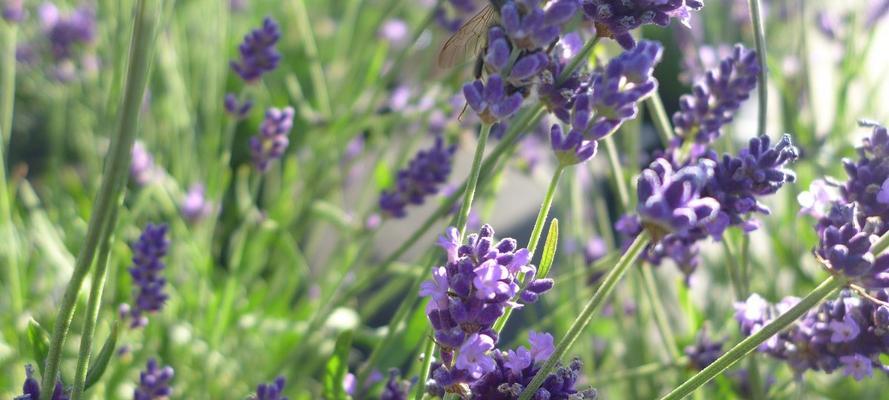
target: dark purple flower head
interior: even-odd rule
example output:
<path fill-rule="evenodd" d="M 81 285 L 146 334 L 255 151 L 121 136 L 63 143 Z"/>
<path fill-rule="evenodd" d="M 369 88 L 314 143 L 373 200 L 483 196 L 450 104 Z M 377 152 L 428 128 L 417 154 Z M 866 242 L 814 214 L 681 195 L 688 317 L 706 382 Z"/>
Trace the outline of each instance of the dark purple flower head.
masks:
<path fill-rule="evenodd" d="M 488 44 L 484 59 L 486 69 L 489 75 L 499 75 L 507 77 L 508 87 L 521 87 L 529 85 L 549 64 L 549 57 L 543 50 L 523 52 L 512 64 L 511 55 L 514 46 L 501 26 L 493 26 L 488 33 Z"/>
<path fill-rule="evenodd" d="M 684 353 L 689 360 L 689 366 L 694 370 L 702 370 L 711 364 L 723 354 L 723 341 L 713 341 L 708 335 L 706 329 L 702 329 L 697 336 L 695 343 L 688 346 L 684 349 Z"/>
<path fill-rule="evenodd" d="M 23 5 L 23 0 L 2 0 L 2 10 L 0 10 L 2 13 L 2 18 L 8 22 L 11 23 L 21 22 L 25 18 L 25 13 Z"/>
<path fill-rule="evenodd" d="M 700 194 L 713 173 L 709 163 L 702 162 L 697 165 L 690 165 L 674 171 L 673 166 L 666 159 L 658 158 L 639 176 L 637 190 L 638 202 L 637 211 L 641 217 L 642 225 L 649 231 L 656 242 L 669 233 L 682 233 L 705 226 L 715 218 L 721 205 L 712 197 L 704 197 Z"/>
<path fill-rule="evenodd" d="M 713 150 L 704 156 L 714 161 L 715 165 L 713 177 L 708 180 L 704 194 L 717 200 L 720 205 L 719 215 L 710 226 L 711 233 L 716 237 L 721 237 L 723 231 L 730 225 L 743 225 L 746 232 L 756 229 L 755 223 L 745 218 L 753 212 L 770 214 L 768 207 L 758 201 L 759 197 L 774 194 L 786 183 L 796 181 L 796 175 L 784 167 L 798 158 L 798 149 L 792 145 L 789 135 L 785 134 L 774 146 L 770 147 L 770 139 L 766 136 L 755 137 L 751 139 L 747 148 L 741 150 L 737 156 L 724 155 L 720 161 Z"/>
<path fill-rule="evenodd" d="M 389 377 L 384 386 L 379 400 L 407 400 L 410 394 L 410 390 L 414 382 L 407 380 L 402 380 L 400 377 L 400 371 L 394 368 L 389 370 Z"/>
<path fill-rule="evenodd" d="M 703 144 L 710 143 L 720 136 L 724 125 L 732 121 L 734 115 L 744 100 L 748 99 L 750 94 L 756 86 L 760 69 L 756 53 L 738 44 L 730 56 L 722 60 L 717 68 L 708 71 L 704 78 L 695 84 L 691 94 L 682 96 L 680 100 L 680 110 L 674 114 L 673 121 L 678 135 L 682 137 L 693 137 L 696 142 Z"/>
<path fill-rule="evenodd" d="M 264 73 L 273 71 L 277 66 L 281 57 L 280 53 L 276 50 L 275 46 L 280 37 L 280 32 L 278 24 L 272 18 L 266 17 L 261 28 L 254 30 L 245 36 L 243 42 L 239 47 L 240 59 L 237 61 L 232 61 L 230 65 L 235 72 L 247 83 L 252 83 L 258 81 Z"/>
<path fill-rule="evenodd" d="M 288 136 L 293 125 L 294 109 L 288 106 L 282 109 L 274 108 L 270 108 L 266 111 L 265 118 L 260 127 L 260 133 L 250 138 L 249 146 L 253 163 L 257 170 L 261 172 L 266 172 L 271 162 L 282 157 L 289 144 L 289 140 Z"/>
<path fill-rule="evenodd" d="M 280 376 L 272 382 L 258 385 L 254 399 L 257 400 L 288 400 L 288 397 L 283 396 L 283 390 L 286 382 L 284 376 Z"/>
<path fill-rule="evenodd" d="M 636 42 L 629 32 L 643 25 L 654 24 L 666 27 L 672 18 L 677 18 L 687 26 L 691 10 L 701 10 L 704 2 L 696 0 L 582 0 L 581 3 L 584 14 L 596 24 L 597 34 L 602 37 L 611 37 L 627 50 L 635 46 Z"/>
<path fill-rule="evenodd" d="M 577 0 L 557 0 L 548 2 L 546 8 L 541 7 L 539 0 L 516 0 L 507 2 L 501 7 L 500 14 L 501 23 L 512 42 L 522 49 L 531 50 L 545 48 L 557 40 L 561 33 L 561 25 L 569 21 L 577 12 Z"/>
<path fill-rule="evenodd" d="M 515 240 L 510 238 L 495 242 L 493 229 L 488 225 L 483 225 L 478 234 L 468 234 L 464 243 L 457 243 L 456 229 L 451 229 L 448 235 L 439 240 L 439 244 L 447 251 L 449 261 L 443 266 L 433 268 L 432 279 L 422 283 L 419 294 L 430 299 L 426 312 L 434 331 L 435 340 L 439 345 L 442 364 L 432 376 L 444 388 L 472 382 L 496 367 L 488 352 L 496 346 L 498 335 L 493 329 L 493 324 L 507 309 L 521 307 L 513 301 L 518 295 L 518 299 L 526 303 L 534 302 L 543 293 L 552 288 L 554 282 L 550 279 L 535 279 L 535 266 L 529 265 L 531 255 L 526 248 L 519 249 Z M 519 287 L 518 274 L 525 274 L 525 287 Z"/>
<path fill-rule="evenodd" d="M 79 8 L 69 15 L 65 16 L 61 15 L 57 7 L 51 3 L 44 3 L 38 11 L 42 27 L 49 41 L 52 53 L 56 61 L 68 60 L 74 57 L 76 47 L 89 45 L 93 43 L 95 38 L 96 25 L 95 14 L 91 8 Z"/>
<path fill-rule="evenodd" d="M 589 125 L 585 130 L 591 138 L 600 139 L 614 132 L 623 122 L 636 116 L 638 111 L 636 104 L 647 97 L 657 89 L 657 81 L 653 76 L 654 67 L 660 61 L 662 53 L 662 47 L 659 43 L 651 41 L 642 41 L 635 48 L 626 51 L 609 61 L 606 67 L 593 73 L 590 79 L 591 98 L 590 105 L 594 114 L 589 121 Z"/>
<path fill-rule="evenodd" d="M 587 91 L 589 83 L 587 77 L 581 75 L 577 70 L 559 82 L 558 78 L 567 67 L 569 60 L 553 59 L 547 64 L 547 68 L 539 74 L 541 78 L 537 86 L 538 95 L 541 101 L 547 108 L 551 112 L 564 122 L 570 122 L 570 116 L 576 96 Z"/>
<path fill-rule="evenodd" d="M 148 320 L 145 314 L 160 311 L 168 297 L 164 290 L 167 280 L 160 275 L 165 267 L 162 258 L 168 253 L 169 241 L 167 237 L 168 226 L 164 224 L 157 225 L 153 224 L 148 224 L 138 240 L 131 245 L 133 256 L 133 266 L 129 269 L 134 285 L 134 291 L 135 297 L 133 306 L 129 310 L 129 315 L 132 319 L 131 326 L 135 328 L 145 326 Z"/>
<path fill-rule="evenodd" d="M 867 123 L 862 125 L 872 127 L 872 133 L 858 149 L 858 160 L 843 159 L 845 169 L 849 179 L 841 189 L 844 200 L 849 203 L 857 203 L 858 208 L 866 218 L 877 217 L 881 219 L 882 225 L 877 234 L 883 234 L 889 227 L 889 198 L 883 188 L 889 178 L 889 133 L 885 127 L 877 124 Z"/>
<path fill-rule="evenodd" d="M 174 374 L 173 368 L 169 366 L 160 367 L 155 358 L 150 358 L 147 363 L 145 370 L 140 373 L 140 380 L 139 385 L 134 392 L 134 400 L 162 400 L 166 399 L 173 393 L 170 384 Z"/>
<path fill-rule="evenodd" d="M 490 75 L 485 83 L 479 80 L 464 85 L 463 92 L 467 102 L 472 109 L 476 111 L 483 122 L 490 124 L 506 119 L 515 113 L 521 106 L 523 99 L 522 94 L 517 92 L 508 94 L 507 89 L 502 79 L 499 75 Z"/>
<path fill-rule="evenodd" d="M 252 100 L 246 100 L 242 103 L 240 103 L 235 95 L 231 93 L 227 93 L 224 99 L 224 108 L 226 113 L 237 120 L 241 120 L 247 117 L 252 108 L 253 104 Z"/>
<path fill-rule="evenodd" d="M 889 288 L 889 255 L 884 255 L 877 257 L 869 251 L 871 246 L 876 241 L 878 237 L 858 224 L 858 220 L 854 218 L 840 227 L 828 226 L 821 233 L 819 245 L 815 252 L 821 261 L 832 271 L 857 280 L 862 286 L 870 288 Z"/>
<path fill-rule="evenodd" d="M 572 124 L 567 134 L 565 134 L 560 124 L 554 124 L 551 129 L 550 139 L 552 148 L 556 155 L 560 165 L 565 166 L 581 163 L 596 155 L 598 141 L 588 139 L 585 135 L 589 120 L 590 115 L 589 111 L 584 109 L 575 107 L 573 122 L 577 122 L 577 125 Z M 589 104 L 589 96 L 585 95 L 581 95 L 575 103 L 575 105 Z"/>
<path fill-rule="evenodd" d="M 452 170 L 453 156 L 456 150 L 456 145 L 445 146 L 443 137 L 439 136 L 435 138 L 435 143 L 431 148 L 418 152 L 406 168 L 399 171 L 396 178 L 395 188 L 382 192 L 379 202 L 380 207 L 384 215 L 400 219 L 406 215 L 406 207 L 410 204 L 419 205 L 424 202 L 425 198 L 438 192 L 446 182 Z"/>
<path fill-rule="evenodd" d="M 884 306 L 872 300 L 883 302 L 889 299 L 889 293 L 884 289 L 868 293 L 867 297 L 860 296 L 849 290 L 844 290 L 836 300 L 831 300 L 810 311 L 798 321 L 760 346 L 759 351 L 779 360 L 784 360 L 799 376 L 809 369 L 828 373 L 840 369 L 857 380 L 872 375 L 873 369 L 887 370 L 887 366 L 880 363 L 879 355 L 889 352 L 889 330 L 881 320 Z M 799 298 L 786 298 L 773 306 L 754 293 L 745 303 L 736 303 L 737 317 L 743 335 L 751 335 L 798 302 Z"/>
<path fill-rule="evenodd" d="M 14 400 L 40 400 L 40 394 L 41 392 L 39 380 L 34 376 L 34 368 L 29 364 L 25 366 L 26 378 L 22 388 L 23 394 L 14 398 Z M 61 380 L 57 380 L 55 384 L 51 400 L 69 400 L 70 398 L 65 392 Z"/>

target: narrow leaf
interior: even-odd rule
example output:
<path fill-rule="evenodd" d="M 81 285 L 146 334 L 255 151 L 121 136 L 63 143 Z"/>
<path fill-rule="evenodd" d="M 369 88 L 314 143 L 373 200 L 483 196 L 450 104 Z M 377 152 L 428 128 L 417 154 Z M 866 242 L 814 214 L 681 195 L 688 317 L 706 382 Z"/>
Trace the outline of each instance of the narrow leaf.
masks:
<path fill-rule="evenodd" d="M 97 383 L 104 373 L 111 359 L 115 352 L 119 333 L 119 322 L 115 322 L 108 337 L 102 347 L 99 353 L 92 364 L 90 365 L 86 375 L 84 388 L 88 389 L 96 383 Z"/>
<path fill-rule="evenodd" d="M 343 384 L 343 380 L 347 372 L 348 366 L 348 356 L 351 345 L 352 337 L 352 331 L 348 330 L 341 333 L 338 337 L 335 345 L 334 352 L 327 363 L 324 380 L 324 398 L 331 400 L 345 400 L 349 398 L 344 391 Z"/>
<path fill-rule="evenodd" d="M 554 218 L 550 224 L 542 254 L 540 266 L 538 272 L 538 278 L 546 278 L 552 266 L 556 251 L 558 242 L 558 219 Z"/>
<path fill-rule="evenodd" d="M 27 337 L 31 347 L 33 357 L 37 364 L 42 376 L 44 372 L 45 364 L 48 353 L 49 345 L 49 336 L 46 330 L 35 320 L 31 319 L 28 326 Z"/>

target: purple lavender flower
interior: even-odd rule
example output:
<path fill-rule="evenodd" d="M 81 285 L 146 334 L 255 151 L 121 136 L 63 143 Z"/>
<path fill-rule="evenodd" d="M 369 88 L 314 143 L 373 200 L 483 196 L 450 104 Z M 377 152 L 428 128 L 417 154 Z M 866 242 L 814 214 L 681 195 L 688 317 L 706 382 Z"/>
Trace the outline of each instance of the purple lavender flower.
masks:
<path fill-rule="evenodd" d="M 282 109 L 272 107 L 267 110 L 258 134 L 250 138 L 249 144 L 253 163 L 257 170 L 263 173 L 267 171 L 271 162 L 282 157 L 289 143 L 288 135 L 293 125 L 294 109 L 288 106 Z"/>
<path fill-rule="evenodd" d="M 532 351 L 528 351 L 523 347 L 506 351 L 495 350 L 491 352 L 491 358 L 495 364 L 494 368 L 479 379 L 470 385 L 471 393 L 467 398 L 475 400 L 515 400 L 538 372 L 546 358 L 531 358 L 535 347 L 532 341 Z M 596 393 L 595 389 L 578 390 L 576 386 L 581 375 L 580 371 L 583 364 L 575 358 L 568 366 L 558 365 L 556 369 L 548 376 L 532 398 L 537 399 L 596 399 Z M 543 338 L 550 334 L 541 334 Z"/>
<path fill-rule="evenodd" d="M 191 222 L 195 222 L 201 220 L 212 212 L 212 206 L 205 197 L 205 189 L 203 185 L 199 183 L 190 186 L 185 196 L 182 200 L 180 206 L 181 212 L 184 218 Z"/>
<path fill-rule="evenodd" d="M 24 19 L 25 13 L 23 5 L 23 0 L 2 0 L 2 18 L 9 23 L 13 23 L 20 22 Z"/>
<path fill-rule="evenodd" d="M 797 197 L 797 201 L 801 207 L 800 214 L 806 214 L 818 219 L 825 217 L 827 211 L 832 203 L 840 200 L 839 191 L 835 186 L 822 179 L 816 179 L 809 185 L 809 190 L 801 192 Z"/>
<path fill-rule="evenodd" d="M 666 27 L 672 18 L 678 18 L 683 24 L 687 25 L 691 10 L 700 10 L 703 6 L 703 2 L 698 0 L 638 0 L 634 1 L 616 0 L 582 0 L 581 5 L 586 16 L 595 22 L 598 36 L 609 37 L 615 40 L 626 49 L 632 48 L 637 44 L 629 31 L 646 24 L 654 24 Z"/>
<path fill-rule="evenodd" d="M 878 355 L 889 352 L 889 329 L 880 323 L 882 303 L 889 299 L 889 291 L 882 289 L 869 293 L 866 298 L 844 289 L 836 300 L 830 300 L 811 310 L 789 328 L 774 336 L 760 346 L 759 351 L 779 360 L 784 360 L 799 375 L 810 369 L 830 373 L 840 368 L 844 368 L 845 373 L 859 380 L 871 375 L 874 367 L 886 371 L 887 367 L 879 362 Z M 800 300 L 797 298 L 786 298 L 773 306 L 754 293 L 745 303 L 736 304 L 736 317 L 741 327 L 742 334 L 750 336 Z"/>
<path fill-rule="evenodd" d="M 398 19 L 389 19 L 381 25 L 378 31 L 379 36 L 396 48 L 400 48 L 407 44 L 409 30 L 409 26 L 404 20 Z"/>
<path fill-rule="evenodd" d="M 566 135 L 560 124 L 553 124 L 551 131 L 551 146 L 557 158 L 562 166 L 572 165 L 584 162 L 596 155 L 598 142 L 594 140 L 589 140 L 585 139 L 582 133 L 573 128 Z"/>
<path fill-rule="evenodd" d="M 395 368 L 389 370 L 389 377 L 384 386 L 379 400 L 407 400 L 410 394 L 410 390 L 414 382 L 409 380 L 400 380 L 400 371 Z"/>
<path fill-rule="evenodd" d="M 133 253 L 133 265 L 129 270 L 135 286 L 134 291 L 135 299 L 134 304 L 129 311 L 129 315 L 132 319 L 131 326 L 135 328 L 144 326 L 148 323 L 146 314 L 160 311 L 168 297 L 164 290 L 167 280 L 160 275 L 165 267 L 162 258 L 168 253 L 169 243 L 167 236 L 168 227 L 164 224 L 148 224 L 138 240 L 131 245 Z"/>
<path fill-rule="evenodd" d="M 390 217 L 401 218 L 406 215 L 406 207 L 410 204 L 418 205 L 423 203 L 425 198 L 438 192 L 449 176 L 452 168 L 453 156 L 456 150 L 456 145 L 445 146 L 443 137 L 438 136 L 432 148 L 420 151 L 410 162 L 407 168 L 399 171 L 396 178 L 396 183 L 393 189 L 382 192 L 379 202 L 383 214 Z"/>
<path fill-rule="evenodd" d="M 488 225 L 483 225 L 478 234 L 469 234 L 464 244 L 457 243 L 456 229 L 452 229 L 439 242 L 449 255 L 449 261 L 443 266 L 433 268 L 433 279 L 422 283 L 420 291 L 421 296 L 431 298 L 426 310 L 428 318 L 433 328 L 435 340 L 439 344 L 441 364 L 437 366 L 432 376 L 438 387 L 445 388 L 470 383 L 496 367 L 488 352 L 497 344 L 498 336 L 492 325 L 505 311 L 507 307 L 516 308 L 520 306 L 513 301 L 520 289 L 518 279 L 519 274 L 525 274 L 525 287 L 517 298 L 524 303 L 533 302 L 541 294 L 552 288 L 552 279 L 535 279 L 535 266 L 529 265 L 530 254 L 526 248 L 519 249 L 515 240 L 510 238 L 494 242 L 494 230 Z M 546 337 L 536 339 L 539 344 L 537 351 L 542 354 L 546 352 Z"/>
<path fill-rule="evenodd" d="M 144 186 L 153 181 L 155 178 L 157 171 L 157 167 L 155 166 L 153 157 L 147 150 L 142 142 L 138 141 L 133 143 L 131 155 L 130 176 L 134 183 L 139 186 Z"/>
<path fill-rule="evenodd" d="M 795 161 L 798 157 L 798 149 L 792 145 L 789 135 L 785 134 L 772 148 L 768 136 L 762 136 L 751 139 L 747 148 L 740 151 L 737 157 L 725 154 L 720 161 L 713 150 L 704 156 L 714 161 L 716 166 L 712 178 L 708 180 L 704 194 L 717 200 L 720 205 L 719 214 L 709 228 L 713 237 L 720 237 L 725 229 L 731 225 L 741 225 L 748 231 L 755 230 L 757 225 L 744 218 L 752 212 L 758 212 L 766 215 L 770 213 L 768 207 L 758 201 L 759 197 L 774 194 L 787 182 L 794 182 L 796 178 L 794 173 L 784 168 L 786 164 Z"/>
<path fill-rule="evenodd" d="M 867 18 L 865 22 L 865 26 L 868 30 L 873 29 L 875 25 L 889 13 L 889 0 L 871 0 L 869 3 L 869 8 L 867 14 Z"/>
<path fill-rule="evenodd" d="M 702 197 L 701 192 L 712 174 L 712 167 L 705 163 L 687 166 L 675 171 L 670 163 L 662 158 L 658 158 L 639 176 L 637 189 L 638 201 L 637 211 L 641 217 L 644 228 L 650 232 L 656 242 L 669 233 L 683 233 L 709 224 L 716 216 L 720 209 L 720 203 L 711 197 Z"/>
<path fill-rule="evenodd" d="M 608 250 L 606 243 L 601 237 L 590 237 L 587 241 L 583 248 L 583 253 L 585 264 L 589 266 L 591 265 L 606 255 Z"/>
<path fill-rule="evenodd" d="M 554 339 L 551 334 L 544 332 L 540 332 L 530 331 L 529 333 L 530 353 L 534 362 L 545 362 L 553 353 L 555 349 L 554 346 Z"/>
<path fill-rule="evenodd" d="M 506 119 L 515 113 L 521 106 L 523 99 L 522 94 L 517 92 L 508 95 L 502 79 L 499 75 L 491 75 L 484 84 L 480 79 L 464 85 L 463 92 L 467 102 L 472 109 L 476 111 L 483 122 L 490 124 Z"/>
<path fill-rule="evenodd" d="M 161 368 L 155 358 L 150 358 L 147 363 L 146 369 L 140 373 L 140 383 L 134 392 L 134 400 L 161 400 L 166 399 L 173 393 L 170 384 L 174 374 L 173 368 L 169 366 Z"/>
<path fill-rule="evenodd" d="M 723 341 L 715 341 L 711 340 L 705 328 L 697 335 L 696 341 L 684 349 L 684 353 L 689 360 L 689 366 L 695 370 L 702 370 L 711 364 L 723 354 Z"/>
<path fill-rule="evenodd" d="M 252 108 L 253 104 L 252 100 L 246 100 L 241 104 L 233 93 L 227 93 L 224 99 L 224 108 L 226 113 L 237 120 L 241 120 L 247 117 Z"/>
<path fill-rule="evenodd" d="M 548 2 L 546 9 L 542 8 L 539 0 L 518 0 L 507 2 L 502 6 L 500 12 L 502 24 L 513 43 L 523 49 L 530 50 L 544 48 L 555 42 L 561 33 L 561 25 L 569 21 L 577 13 L 577 2 L 573 0 L 559 0 Z"/>
<path fill-rule="evenodd" d="M 22 390 L 23 394 L 14 398 L 14 400 L 40 400 L 40 383 L 34 376 L 34 368 L 29 364 L 25 366 L 26 378 Z M 57 380 L 55 384 L 51 400 L 70 400 L 69 396 L 66 395 L 61 380 Z"/>
<path fill-rule="evenodd" d="M 879 217 L 883 224 L 876 234 L 883 234 L 889 227 L 886 223 L 889 219 L 889 203 L 882 202 L 879 198 L 883 185 L 889 177 L 889 134 L 884 126 L 876 124 L 865 124 L 873 128 L 871 136 L 865 139 L 863 145 L 857 149 L 859 157 L 856 161 L 844 159 L 844 167 L 849 178 L 841 190 L 844 200 L 848 203 L 857 203 L 858 208 L 866 218 Z"/>
<path fill-rule="evenodd" d="M 605 68 L 592 74 L 589 85 L 592 91 L 590 106 L 595 115 L 589 119 L 589 125 L 584 131 L 588 133 L 587 137 L 600 139 L 614 132 L 623 122 L 636 116 L 638 111 L 636 104 L 650 95 L 656 90 L 658 84 L 653 75 L 654 66 L 660 61 L 662 53 L 662 47 L 659 43 L 651 41 L 641 41 L 635 48 L 626 51 L 609 61 Z"/>
<path fill-rule="evenodd" d="M 511 56 L 513 45 L 506 33 L 500 26 L 494 26 L 488 32 L 488 48 L 484 58 L 486 71 L 491 75 L 507 76 L 507 89 L 511 90 L 530 85 L 536 76 L 542 72 L 549 64 L 550 57 L 542 50 L 524 52 L 512 63 Z"/>
<path fill-rule="evenodd" d="M 73 58 L 75 51 L 75 47 L 92 44 L 95 38 L 96 24 L 95 15 L 92 9 L 84 7 L 76 10 L 68 16 L 62 16 L 56 6 L 51 3 L 45 3 L 39 8 L 38 12 L 43 30 L 49 41 L 53 56 L 57 62 Z"/>
<path fill-rule="evenodd" d="M 235 72 L 247 83 L 253 83 L 259 80 L 263 74 L 273 71 L 277 66 L 281 57 L 280 53 L 276 50 L 275 46 L 280 37 L 280 32 L 278 24 L 272 18 L 266 17 L 261 28 L 254 30 L 245 36 L 243 43 L 239 46 L 240 60 L 236 61 L 231 61 L 230 65 Z"/>
<path fill-rule="evenodd" d="M 737 44 L 731 56 L 722 60 L 717 68 L 708 71 L 704 78 L 696 83 L 691 94 L 680 97 L 680 110 L 673 115 L 673 122 L 680 137 L 693 137 L 696 142 L 708 145 L 721 135 L 723 126 L 730 122 L 743 101 L 747 99 L 757 84 L 757 80 L 760 69 L 756 53 Z"/>
<path fill-rule="evenodd" d="M 827 226 L 821 234 L 819 246 L 815 252 L 821 261 L 831 270 L 854 279 L 864 286 L 870 288 L 889 288 L 889 255 L 876 256 L 870 252 L 871 245 L 877 240 L 877 236 L 860 226 L 856 217 L 851 220 L 839 227 L 835 226 Z"/>
<path fill-rule="evenodd" d="M 255 396 L 255 400 L 288 400 L 288 398 L 282 395 L 285 384 L 285 378 L 282 375 L 270 383 L 258 385 Z"/>

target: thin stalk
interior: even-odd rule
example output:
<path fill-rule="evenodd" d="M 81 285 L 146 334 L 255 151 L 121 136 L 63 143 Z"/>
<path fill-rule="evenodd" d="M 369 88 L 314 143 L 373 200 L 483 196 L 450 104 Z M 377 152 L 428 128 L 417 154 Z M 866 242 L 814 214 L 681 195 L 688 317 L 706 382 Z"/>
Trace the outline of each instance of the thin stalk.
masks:
<path fill-rule="evenodd" d="M 816 306 L 824 299 L 836 290 L 849 282 L 845 277 L 830 276 L 820 284 L 793 307 L 766 325 L 760 330 L 743 340 L 710 365 L 688 380 L 665 396 L 660 400 L 675 400 L 682 399 L 732 366 L 767 340 L 794 322 L 810 309 Z"/>
<path fill-rule="evenodd" d="M 722 241 L 723 247 L 726 254 L 726 257 L 729 275 L 732 287 L 735 292 L 735 298 L 740 299 L 744 298 L 743 288 L 739 274 L 739 269 L 736 252 L 730 243 L 728 237 L 724 237 Z"/>
<path fill-rule="evenodd" d="M 682 356 L 677 347 L 675 336 L 663 305 L 651 266 L 642 265 L 638 268 L 642 277 L 643 287 L 654 315 L 655 322 L 659 329 L 664 344 L 667 348 L 671 359 L 678 360 Z"/>
<path fill-rule="evenodd" d="M 655 91 L 652 95 L 645 100 L 646 107 L 649 111 L 651 117 L 662 143 L 666 148 L 672 140 L 673 135 L 670 121 L 666 113 L 662 100 L 657 91 Z"/>
<path fill-rule="evenodd" d="M 15 90 L 16 60 L 15 54 L 16 48 L 17 26 L 15 23 L 7 23 L 2 44 L 2 61 L 0 61 L 0 139 L 2 139 L 0 145 L 5 146 L 9 144 L 11 136 L 11 130 L 13 114 Z"/>
<path fill-rule="evenodd" d="M 617 284 L 629 268 L 639 257 L 650 242 L 650 238 L 647 232 L 643 232 L 635 239 L 626 252 L 604 278 L 601 284 L 572 324 L 565 336 L 560 340 L 554 352 L 537 373 L 534 378 L 521 394 L 519 400 L 530 400 L 535 393 L 587 326 L 606 298 L 610 296 Z"/>
<path fill-rule="evenodd" d="M 151 63 L 152 48 L 155 30 L 159 17 L 158 9 L 159 1 L 151 1 L 152 7 L 145 6 L 148 0 L 138 0 L 132 37 L 126 83 L 116 131 L 108 156 L 100 187 L 92 211 L 83 247 L 77 257 L 71 279 L 66 287 L 55 323 L 49 347 L 44 375 L 42 379 L 42 387 L 46 388 L 53 387 L 59 371 L 62 350 L 70 325 L 79 292 L 96 254 L 97 248 L 109 233 L 103 227 L 115 224 L 111 221 L 113 204 L 123 189 L 128 174 L 131 152 L 137 126 L 139 111 L 147 81 Z M 45 390 L 42 400 L 50 400 L 53 391 Z"/>
<path fill-rule="evenodd" d="M 676 368 L 682 368 L 688 365 L 688 357 L 680 357 L 668 363 L 659 362 L 646 364 L 633 368 L 605 375 L 599 375 L 593 380 L 592 384 L 598 387 L 604 386 L 609 384 L 618 383 L 628 379 L 644 377 L 657 374 L 662 374 L 664 371 Z"/>
<path fill-rule="evenodd" d="M 5 167 L 4 148 L 10 143 L 15 91 L 15 72 L 16 65 L 15 54 L 17 27 L 15 23 L 10 23 L 5 28 L 5 32 L 2 51 L 3 56 L 0 62 L 0 216 L 3 220 L 2 229 L 4 248 L 3 253 L 7 267 L 8 288 L 10 296 L 11 310 L 15 316 L 20 314 L 24 306 L 24 292 L 22 288 L 21 273 L 21 267 L 18 262 L 16 233 L 12 221 Z"/>
<path fill-rule="evenodd" d="M 557 187 L 565 168 L 563 165 L 559 165 L 556 169 L 550 181 L 548 189 L 539 210 L 527 247 L 532 260 L 542 232 L 545 222 L 552 205 Z M 493 326 L 494 332 L 501 332 L 512 312 L 512 308 L 506 308 L 504 314 L 497 320 Z M 518 298 L 518 293 L 515 298 Z"/>
<path fill-rule="evenodd" d="M 588 62 L 589 56 L 601 38 L 597 35 L 596 37 L 586 42 L 584 46 L 577 55 L 575 55 L 563 71 L 557 78 L 557 83 L 562 83 L 570 77 L 580 66 L 584 62 Z"/>
<path fill-rule="evenodd" d="M 85 382 L 90 360 L 94 336 L 100 310 L 102 297 L 107 275 L 107 267 L 110 260 L 110 250 L 114 240 L 114 226 L 109 222 L 116 221 L 120 203 L 117 207 L 112 207 L 111 216 L 105 229 L 109 231 L 101 245 L 97 258 L 96 269 L 93 274 L 86 312 L 84 316 L 84 323 L 71 396 L 71 400 L 79 400 L 83 397 Z"/>
<path fill-rule="evenodd" d="M 759 79 L 758 106 L 758 122 L 757 129 L 758 135 L 766 135 L 766 128 L 768 104 L 768 86 L 767 77 L 768 73 L 766 57 L 765 30 L 761 11 L 760 0 L 748 0 L 752 25 L 753 25 L 755 45 L 760 66 Z"/>
<path fill-rule="evenodd" d="M 425 384 L 429 376 L 435 343 L 432 339 L 432 332 L 427 330 L 427 333 L 423 350 L 421 354 L 423 357 L 415 394 L 414 395 L 414 400 L 422 400 L 425 392 Z"/>
<path fill-rule="evenodd" d="M 478 139 L 471 169 L 464 192 L 463 202 L 456 218 L 456 226 L 460 233 L 460 243 L 465 235 L 466 225 L 474 197 L 481 172 L 482 162 L 486 146 L 492 125 L 484 122 L 481 127 L 481 131 Z"/>
<path fill-rule="evenodd" d="M 318 109 L 328 118 L 332 114 L 332 107 L 326 78 L 312 27 L 313 25 L 310 18 L 305 4 L 305 0 L 294 0 L 293 2 L 297 20 L 297 28 L 300 32 L 309 62 L 309 67 Z"/>
<path fill-rule="evenodd" d="M 611 135 L 603 139 L 606 146 L 607 156 L 615 181 L 615 185 L 621 202 L 625 206 L 630 204 L 629 193 L 625 180 L 625 176 L 619 160 L 618 151 Z"/>

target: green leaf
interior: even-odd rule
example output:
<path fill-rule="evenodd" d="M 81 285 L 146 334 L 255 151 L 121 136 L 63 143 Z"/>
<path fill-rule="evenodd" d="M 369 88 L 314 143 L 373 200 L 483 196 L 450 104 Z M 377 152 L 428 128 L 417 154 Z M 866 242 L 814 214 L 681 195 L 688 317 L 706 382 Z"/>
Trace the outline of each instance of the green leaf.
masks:
<path fill-rule="evenodd" d="M 376 166 L 373 173 L 374 180 L 378 190 L 382 190 L 390 187 L 393 185 L 394 181 L 393 173 L 389 166 L 384 162 L 379 162 Z"/>
<path fill-rule="evenodd" d="M 347 372 L 348 366 L 348 357 L 352 339 L 352 331 L 348 330 L 341 333 L 338 337 L 335 345 L 334 352 L 328 361 L 326 367 L 324 379 L 324 398 L 328 400 L 346 400 L 350 397 L 344 392 L 343 384 L 343 380 Z"/>
<path fill-rule="evenodd" d="M 28 326 L 27 337 L 31 347 L 33 357 L 37 364 L 42 376 L 44 372 L 45 364 L 49 348 L 49 336 L 46 330 L 35 320 L 31 319 Z"/>
<path fill-rule="evenodd" d="M 110 360 L 115 353 L 117 340 L 119 335 L 119 322 L 115 322 L 108 337 L 102 347 L 99 353 L 92 364 L 90 365 L 86 375 L 84 388 L 88 389 L 98 382 L 103 375 L 108 365 Z"/>
<path fill-rule="evenodd" d="M 551 268 L 556 252 L 558 241 L 558 219 L 554 218 L 553 219 L 550 224 L 542 254 L 538 275 L 539 278 L 546 278 Z"/>

